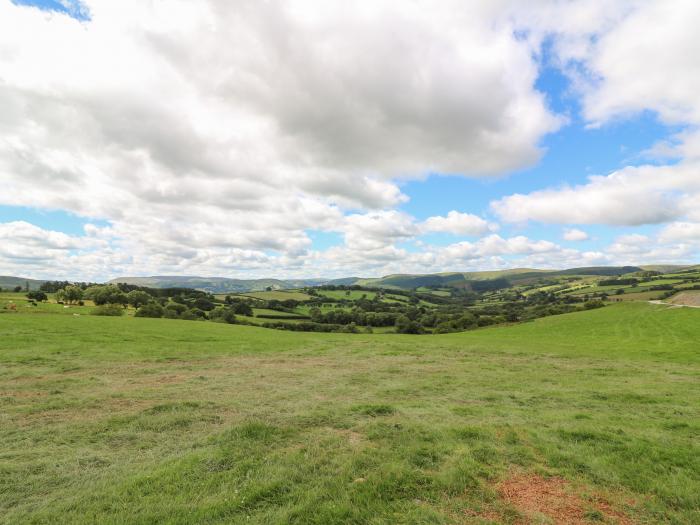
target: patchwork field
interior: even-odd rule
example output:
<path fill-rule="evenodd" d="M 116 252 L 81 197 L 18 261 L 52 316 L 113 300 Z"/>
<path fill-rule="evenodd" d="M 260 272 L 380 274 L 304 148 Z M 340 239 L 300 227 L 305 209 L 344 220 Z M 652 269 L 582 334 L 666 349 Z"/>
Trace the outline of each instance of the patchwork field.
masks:
<path fill-rule="evenodd" d="M 700 523 L 700 310 L 622 302 L 597 310 L 543 318 L 534 322 L 435 336 L 297 333 L 245 326 L 160 319 L 9 313 L 0 315 L 0 523 L 238 523 L 271 524 L 664 523 Z"/>

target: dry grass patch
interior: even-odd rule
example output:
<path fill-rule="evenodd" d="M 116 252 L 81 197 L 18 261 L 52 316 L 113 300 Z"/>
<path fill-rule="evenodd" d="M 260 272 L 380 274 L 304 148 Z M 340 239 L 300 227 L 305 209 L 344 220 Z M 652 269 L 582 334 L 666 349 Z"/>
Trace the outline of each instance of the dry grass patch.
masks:
<path fill-rule="evenodd" d="M 500 482 L 495 488 L 501 499 L 521 515 L 515 523 L 519 525 L 525 525 L 545 523 L 556 525 L 589 525 L 593 522 L 622 525 L 632 525 L 636 523 L 624 513 L 616 509 L 605 499 L 599 496 L 586 501 L 568 480 L 555 476 L 546 478 L 536 474 L 526 473 L 517 473 Z M 500 517 L 494 511 L 487 511 L 479 516 L 487 520 L 498 521 Z"/>

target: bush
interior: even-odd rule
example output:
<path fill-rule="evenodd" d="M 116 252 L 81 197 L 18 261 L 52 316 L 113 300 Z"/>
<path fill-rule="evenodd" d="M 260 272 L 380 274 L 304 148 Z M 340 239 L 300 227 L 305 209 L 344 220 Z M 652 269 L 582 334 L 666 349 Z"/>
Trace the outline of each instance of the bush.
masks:
<path fill-rule="evenodd" d="M 124 309 L 122 306 L 115 304 L 106 304 L 98 306 L 91 311 L 92 315 L 105 316 L 122 316 L 124 313 Z"/>
<path fill-rule="evenodd" d="M 135 316 L 138 317 L 161 318 L 164 314 L 164 308 L 160 304 L 153 302 L 143 305 L 143 306 L 136 311 Z"/>

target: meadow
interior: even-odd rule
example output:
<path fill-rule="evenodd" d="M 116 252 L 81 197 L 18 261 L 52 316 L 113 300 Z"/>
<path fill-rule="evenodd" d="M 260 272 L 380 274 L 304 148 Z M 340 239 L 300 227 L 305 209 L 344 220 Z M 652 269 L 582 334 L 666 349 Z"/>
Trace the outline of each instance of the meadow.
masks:
<path fill-rule="evenodd" d="M 285 332 L 247 326 L 160 319 L 60 315 L 56 313 L 0 313 L 0 523 L 212 523 L 291 524 L 663 523 L 700 524 L 700 310 L 639 303 L 621 303 L 594 310 L 542 318 L 537 321 L 442 335 L 340 334 Z"/>

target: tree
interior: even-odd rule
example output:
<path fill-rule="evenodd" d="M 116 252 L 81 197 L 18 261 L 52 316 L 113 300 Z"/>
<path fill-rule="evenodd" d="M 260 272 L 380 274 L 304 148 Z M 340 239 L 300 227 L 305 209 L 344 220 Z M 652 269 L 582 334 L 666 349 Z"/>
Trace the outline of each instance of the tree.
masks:
<path fill-rule="evenodd" d="M 135 314 L 136 317 L 141 317 L 158 318 L 163 317 L 164 313 L 163 307 L 159 304 L 155 302 L 151 302 L 140 307 Z"/>
<path fill-rule="evenodd" d="M 14 292 L 17 293 L 21 292 L 22 291 L 22 287 L 20 286 L 15 286 L 14 288 Z"/>
<path fill-rule="evenodd" d="M 169 311 L 176 313 L 175 317 L 179 316 L 183 313 L 189 309 L 184 305 L 176 303 L 170 303 L 172 304 L 168 304 L 165 308 L 166 312 Z"/>
<path fill-rule="evenodd" d="M 323 315 L 321 309 L 317 307 L 312 307 L 309 311 L 309 316 L 312 322 L 317 322 L 315 323 L 323 322 Z"/>
<path fill-rule="evenodd" d="M 48 281 L 41 284 L 39 288 L 42 291 L 49 293 L 55 293 L 71 284 L 67 281 Z"/>
<path fill-rule="evenodd" d="M 127 295 L 118 287 L 114 285 L 97 285 L 89 287 L 85 291 L 85 298 L 93 300 L 96 305 L 111 304 L 119 304 L 125 307 L 129 302 Z"/>
<path fill-rule="evenodd" d="M 401 315 L 396 318 L 395 324 L 395 328 L 397 333 L 408 334 L 417 334 L 422 333 L 422 327 L 416 322 L 411 320 L 407 315 Z"/>
<path fill-rule="evenodd" d="M 194 301 L 193 306 L 198 309 L 206 311 L 210 311 L 214 309 L 216 305 L 212 301 L 205 297 L 199 297 Z"/>
<path fill-rule="evenodd" d="M 83 298 L 83 291 L 79 286 L 69 285 L 64 288 L 56 293 L 56 298 L 61 301 L 71 304 L 76 303 Z"/>
<path fill-rule="evenodd" d="M 26 295 L 28 299 L 41 302 L 49 300 L 47 296 L 44 292 L 40 291 L 31 291 L 26 294 Z"/>
<path fill-rule="evenodd" d="M 210 317 L 213 320 L 219 320 L 226 323 L 231 324 L 236 324 L 236 317 L 233 309 L 229 308 L 219 308 L 211 312 Z"/>
<path fill-rule="evenodd" d="M 129 305 L 133 306 L 134 308 L 138 308 L 143 305 L 146 304 L 152 300 L 152 296 L 146 292 L 139 290 L 133 290 L 126 294 L 127 300 Z"/>
<path fill-rule="evenodd" d="M 246 302 L 238 302 L 233 306 L 233 310 L 235 314 L 239 315 L 248 316 L 253 316 L 253 310 L 250 304 Z"/>

